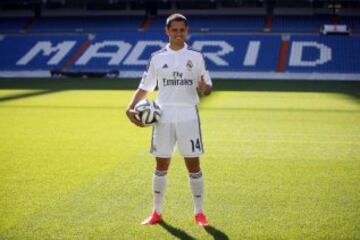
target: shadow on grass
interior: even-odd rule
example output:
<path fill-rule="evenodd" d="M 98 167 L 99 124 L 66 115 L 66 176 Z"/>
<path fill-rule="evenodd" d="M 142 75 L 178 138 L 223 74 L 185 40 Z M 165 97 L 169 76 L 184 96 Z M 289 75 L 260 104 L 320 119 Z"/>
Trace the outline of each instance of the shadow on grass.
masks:
<path fill-rule="evenodd" d="M 14 100 L 26 98 L 37 96 L 48 94 L 55 93 L 60 91 L 62 90 L 55 90 L 49 89 L 51 90 L 44 90 L 28 93 L 16 94 L 8 96 L 0 97 L 0 102 L 4 102 Z"/>
<path fill-rule="evenodd" d="M 336 93 L 341 93 L 349 95 L 359 101 L 360 101 L 360 81 L 322 81 L 300 80 L 235 80 L 215 79 L 213 82 L 215 91 L 263 91 L 286 92 L 313 92 Z M 38 79 L 30 78 L 0 78 L 0 89 L 27 89 L 50 90 L 131 90 L 135 90 L 139 83 L 140 79 L 119 79 L 97 78 L 42 78 Z"/>
<path fill-rule="evenodd" d="M 70 90 L 105 90 L 136 89 L 141 79 L 120 79 L 98 78 L 86 78 L 88 79 L 80 78 L 41 78 L 37 79 L 33 78 L 0 78 L 0 89 L 35 89 Z"/>
<path fill-rule="evenodd" d="M 197 239 L 193 237 L 189 235 L 189 234 L 182 230 L 172 226 L 164 221 L 160 222 L 157 224 L 159 225 L 172 235 L 177 238 L 179 239 L 186 240 L 193 240 Z"/>
<path fill-rule="evenodd" d="M 176 238 L 184 240 L 194 240 L 197 239 L 193 237 L 184 231 L 180 229 L 175 227 L 164 221 L 161 222 L 157 224 L 159 225 Z M 212 226 L 209 226 L 211 227 L 204 228 L 208 234 L 212 236 L 214 240 L 227 240 L 229 239 L 227 235 L 223 232 L 219 230 Z"/>
<path fill-rule="evenodd" d="M 227 235 L 223 232 L 219 230 L 212 226 L 206 228 L 205 229 L 209 235 L 210 234 L 213 238 L 215 240 L 227 240 L 229 239 Z"/>

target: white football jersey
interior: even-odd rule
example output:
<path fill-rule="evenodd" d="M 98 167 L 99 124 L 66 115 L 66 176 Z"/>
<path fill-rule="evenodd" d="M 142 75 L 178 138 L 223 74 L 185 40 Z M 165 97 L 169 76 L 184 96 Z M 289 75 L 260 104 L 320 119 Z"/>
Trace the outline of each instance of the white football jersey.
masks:
<path fill-rule="evenodd" d="M 212 83 L 208 72 L 205 66 L 205 62 L 201 52 L 197 51 L 185 44 L 184 48 L 176 51 L 171 49 L 168 43 L 166 47 L 152 54 L 148 64 L 147 69 L 144 73 L 140 83 L 139 88 L 149 92 L 153 91 L 157 85 L 159 90 L 156 101 L 161 106 L 195 106 L 199 101 L 197 90 L 198 84 L 202 75 L 207 85 L 212 85 Z"/>

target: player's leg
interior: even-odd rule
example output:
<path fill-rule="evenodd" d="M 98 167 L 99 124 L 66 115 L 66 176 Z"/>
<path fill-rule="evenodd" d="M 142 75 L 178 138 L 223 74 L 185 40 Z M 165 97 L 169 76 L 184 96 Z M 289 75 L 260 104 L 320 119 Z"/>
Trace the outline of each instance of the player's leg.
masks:
<path fill-rule="evenodd" d="M 175 142 L 175 132 L 174 128 L 171 123 L 161 123 L 154 126 L 153 131 L 152 137 L 151 150 L 152 154 L 156 156 L 156 168 L 153 175 L 153 206 L 155 211 L 159 214 L 161 214 L 162 205 L 166 186 L 167 180 L 167 173 L 170 162 L 171 156 L 174 150 Z"/>
<path fill-rule="evenodd" d="M 189 183 L 193 198 L 194 204 L 194 209 L 195 219 L 198 224 L 202 226 L 207 227 L 209 226 L 206 216 L 205 217 L 203 209 L 204 189 L 204 180 L 200 166 L 200 162 L 199 157 L 184 157 L 185 161 L 189 174 Z"/>
<path fill-rule="evenodd" d="M 201 136 L 201 132 L 200 125 L 198 119 L 177 123 L 176 133 L 178 138 L 178 145 L 180 152 L 184 157 L 186 166 L 188 170 L 189 174 L 189 183 L 193 198 L 194 203 L 194 207 L 195 219 L 198 224 L 205 227 L 209 226 L 206 218 L 203 212 L 204 186 L 204 180 L 200 166 L 200 162 L 199 158 L 203 153 L 203 146 Z"/>
<path fill-rule="evenodd" d="M 170 162 L 170 158 L 164 158 L 156 157 L 156 168 L 154 172 L 152 181 L 153 199 L 153 211 L 152 215 L 142 222 L 143 225 L 150 225 L 155 224 L 163 220 L 161 213 L 162 209 L 163 201 L 167 183 L 167 173 Z"/>
<path fill-rule="evenodd" d="M 167 173 L 170 163 L 170 158 L 172 154 L 174 148 L 175 142 L 175 134 L 173 129 L 170 124 L 158 124 L 154 126 L 153 130 L 151 146 L 151 152 L 156 158 L 156 166 L 155 170 L 153 174 L 152 184 L 153 196 L 153 214 L 141 224 L 155 224 L 160 221 L 162 221 L 162 217 L 161 214 L 164 196 L 166 188 L 167 182 Z"/>
<path fill-rule="evenodd" d="M 203 211 L 204 188 L 204 180 L 201 169 L 200 168 L 199 159 L 198 157 L 194 157 L 190 158 L 184 157 L 185 161 L 189 174 L 189 183 L 193 198 L 194 204 L 194 213 L 195 215 Z"/>
<path fill-rule="evenodd" d="M 162 211 L 162 209 L 163 201 L 167 183 L 167 173 L 170 162 L 170 158 L 164 158 L 156 157 L 156 168 L 153 175 L 153 181 L 152 185 L 153 195 L 153 205 L 154 211 L 155 211 L 160 215 Z"/>

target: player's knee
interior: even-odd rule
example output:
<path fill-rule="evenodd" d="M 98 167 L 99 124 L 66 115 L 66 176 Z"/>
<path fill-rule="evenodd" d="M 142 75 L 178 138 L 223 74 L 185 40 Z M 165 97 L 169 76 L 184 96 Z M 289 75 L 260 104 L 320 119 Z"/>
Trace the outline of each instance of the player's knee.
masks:
<path fill-rule="evenodd" d="M 190 173 L 199 172 L 200 170 L 200 162 L 198 157 L 194 158 L 185 158 L 186 165 L 188 170 Z"/>
<path fill-rule="evenodd" d="M 191 173 L 195 173 L 201 171 L 200 166 L 188 166 L 188 172 Z"/>
<path fill-rule="evenodd" d="M 167 171 L 170 163 L 170 159 L 168 158 L 156 158 L 156 170 L 161 171 Z"/>

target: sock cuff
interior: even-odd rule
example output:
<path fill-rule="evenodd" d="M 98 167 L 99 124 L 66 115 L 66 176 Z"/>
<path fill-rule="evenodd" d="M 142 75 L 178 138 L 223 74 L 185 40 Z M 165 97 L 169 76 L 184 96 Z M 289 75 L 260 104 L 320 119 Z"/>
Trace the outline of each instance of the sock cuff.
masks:
<path fill-rule="evenodd" d="M 197 179 L 202 177 L 202 173 L 200 170 L 199 172 L 191 173 L 190 171 L 189 175 L 191 179 Z"/>
<path fill-rule="evenodd" d="M 154 175 L 161 177 L 162 176 L 166 176 L 167 175 L 167 171 L 165 171 L 155 170 L 154 173 Z"/>

